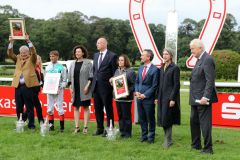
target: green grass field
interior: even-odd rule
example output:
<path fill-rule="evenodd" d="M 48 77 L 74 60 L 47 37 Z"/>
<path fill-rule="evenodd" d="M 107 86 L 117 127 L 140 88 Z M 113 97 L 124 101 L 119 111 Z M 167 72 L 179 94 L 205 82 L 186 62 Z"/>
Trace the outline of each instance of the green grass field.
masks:
<path fill-rule="evenodd" d="M 174 143 L 172 147 L 167 150 L 162 148 L 161 145 L 163 142 L 163 132 L 162 128 L 157 127 L 155 143 L 150 145 L 150 144 L 139 142 L 140 132 L 140 125 L 133 125 L 133 137 L 127 140 L 118 138 L 114 141 L 110 141 L 105 138 L 92 136 L 96 128 L 95 122 L 91 122 L 89 126 L 89 132 L 86 136 L 81 133 L 77 135 L 72 134 L 74 123 L 73 121 L 67 121 L 65 132 L 61 133 L 57 131 L 58 127 L 58 122 L 56 122 L 56 130 L 46 137 L 42 137 L 39 133 L 39 125 L 34 133 L 26 128 L 24 133 L 17 133 L 14 131 L 16 118 L 0 117 L 0 160 L 76 160 L 87 159 L 91 160 L 100 159 L 113 160 L 117 159 L 126 160 L 134 160 L 132 159 L 140 160 L 144 159 L 149 160 L 161 159 L 166 160 L 187 160 L 185 159 L 193 160 L 208 159 L 223 160 L 221 159 L 230 160 L 240 160 L 240 154 L 239 148 L 240 144 L 240 131 L 237 129 L 213 128 L 213 139 L 214 155 L 203 155 L 198 152 L 200 151 L 191 150 L 190 144 L 191 140 L 190 139 L 189 116 L 190 108 L 188 104 L 188 93 L 181 93 L 182 123 L 180 126 L 174 126 L 173 133 L 173 137 Z"/>

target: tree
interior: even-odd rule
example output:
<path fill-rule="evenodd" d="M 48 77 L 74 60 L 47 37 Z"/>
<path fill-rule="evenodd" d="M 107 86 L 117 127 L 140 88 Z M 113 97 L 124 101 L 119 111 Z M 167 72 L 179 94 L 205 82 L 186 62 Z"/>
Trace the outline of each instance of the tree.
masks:
<path fill-rule="evenodd" d="M 197 27 L 198 29 L 198 24 L 195 20 L 188 18 L 184 19 L 184 20 L 179 27 L 179 34 L 180 38 L 182 36 L 188 36 L 195 37 L 197 32 L 196 31 Z"/>
<path fill-rule="evenodd" d="M 128 51 L 128 55 L 132 63 L 132 65 L 135 65 L 135 63 L 138 57 L 139 53 L 139 49 L 136 43 L 134 36 L 132 35 L 133 36 L 129 37 L 127 46 L 126 46 Z"/>
<path fill-rule="evenodd" d="M 223 28 L 216 45 L 216 49 L 233 49 L 235 45 L 238 45 L 235 43 L 237 39 L 237 37 L 235 29 L 237 25 L 237 23 L 235 17 L 231 14 L 228 13 L 226 17 L 225 22 Z"/>
<path fill-rule="evenodd" d="M 0 61 L 4 61 L 6 57 L 6 51 L 8 42 L 9 30 L 9 23 L 8 18 L 21 17 L 25 18 L 27 33 L 29 33 L 39 55 L 41 55 L 44 60 L 48 60 L 48 53 L 52 50 L 58 50 L 60 53 L 60 57 L 65 60 L 72 59 L 72 51 L 73 47 L 79 44 L 85 45 L 89 52 L 90 58 L 92 58 L 95 51 L 96 53 L 96 42 L 98 38 L 103 36 L 108 39 L 108 48 L 118 54 L 127 54 L 134 63 L 139 55 L 139 50 L 134 37 L 128 20 L 122 20 L 106 18 L 102 18 L 95 16 L 89 17 L 78 11 L 70 12 L 60 12 L 54 17 L 48 20 L 35 19 L 21 13 L 17 10 L 8 5 L 6 6 L 0 6 L 0 24 L 1 28 L 0 33 Z M 206 20 L 197 21 L 187 18 L 179 25 L 178 42 L 178 58 L 190 56 L 189 43 L 193 38 L 198 38 L 203 26 Z M 240 28 L 238 31 L 236 20 L 233 15 L 227 13 L 226 21 L 215 49 L 231 49 L 240 52 Z M 161 24 L 148 24 L 159 52 L 161 52 L 165 45 L 165 26 Z M 14 50 L 18 53 L 17 49 L 22 45 L 27 43 L 19 40 L 14 42 Z"/>
<path fill-rule="evenodd" d="M 160 24 L 157 25 L 153 24 L 149 24 L 149 27 L 151 31 L 153 37 L 156 45 L 158 49 L 159 53 L 161 53 L 164 48 L 165 44 L 165 33 L 166 27 L 164 25 Z"/>
<path fill-rule="evenodd" d="M 190 54 L 191 54 L 189 49 L 189 45 L 188 45 L 191 40 L 198 37 L 199 35 L 199 31 L 196 29 L 199 29 L 198 23 L 195 20 L 187 18 L 187 19 L 184 20 L 179 27 L 178 38 L 178 49 L 177 54 L 178 52 L 178 58 L 184 57 L 186 56 L 190 56 Z"/>
<path fill-rule="evenodd" d="M 91 38 L 90 36 L 89 42 L 95 46 L 92 46 L 92 48 L 96 49 L 95 45 L 98 38 L 103 36 L 107 38 L 108 40 L 108 48 L 118 54 L 118 55 L 123 53 L 127 54 L 129 51 L 128 49 L 127 51 L 127 46 L 129 38 L 132 35 L 129 23 L 129 21 L 118 20 L 114 20 L 107 18 L 99 18 L 101 19 L 96 19 L 95 22 L 91 23 L 90 26 Z"/>

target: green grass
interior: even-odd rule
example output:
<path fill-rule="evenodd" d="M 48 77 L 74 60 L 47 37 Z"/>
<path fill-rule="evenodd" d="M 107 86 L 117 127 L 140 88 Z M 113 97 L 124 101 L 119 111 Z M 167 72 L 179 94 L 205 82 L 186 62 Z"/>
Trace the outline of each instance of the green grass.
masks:
<path fill-rule="evenodd" d="M 140 125 L 133 125 L 133 136 L 131 139 L 125 140 L 119 138 L 114 141 L 110 141 L 105 138 L 92 136 L 96 128 L 95 122 L 91 122 L 89 126 L 89 132 L 86 136 L 81 133 L 77 135 L 72 134 L 74 123 L 73 121 L 66 121 L 66 128 L 64 133 L 57 132 L 60 123 L 56 120 L 56 131 L 53 132 L 45 137 L 41 137 L 39 133 L 39 125 L 34 133 L 25 128 L 25 133 L 17 133 L 14 131 L 16 118 L 0 117 L 0 160 L 76 160 L 87 159 L 92 160 L 99 159 L 116 160 L 114 159 L 127 160 L 134 160 L 132 159 L 140 160 L 144 159 L 149 160 L 161 159 L 168 160 L 187 160 L 185 159 L 194 160 L 210 159 L 219 160 L 224 159 L 229 160 L 240 159 L 239 150 L 240 143 L 239 139 L 240 135 L 240 131 L 236 129 L 213 128 L 213 141 L 214 155 L 201 155 L 199 151 L 191 150 L 190 144 L 191 142 L 190 137 L 189 118 L 190 108 L 188 104 L 188 93 L 181 93 L 182 121 L 182 125 L 173 127 L 173 138 L 174 144 L 170 149 L 166 150 L 161 147 L 163 140 L 163 132 L 162 128 L 157 127 L 155 143 L 151 145 L 146 143 L 139 142 L 140 132 Z M 216 141 L 224 141 L 221 143 Z"/>

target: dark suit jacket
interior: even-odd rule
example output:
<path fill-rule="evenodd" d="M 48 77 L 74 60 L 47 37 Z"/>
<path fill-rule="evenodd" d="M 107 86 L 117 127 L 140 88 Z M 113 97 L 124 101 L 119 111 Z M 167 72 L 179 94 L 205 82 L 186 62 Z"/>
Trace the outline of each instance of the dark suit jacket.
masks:
<path fill-rule="evenodd" d="M 135 84 L 135 92 L 139 92 L 145 95 L 146 97 L 143 101 L 143 103 L 147 104 L 151 104 L 154 103 L 155 96 L 156 90 L 158 86 L 159 78 L 159 69 L 155 66 L 152 64 L 147 72 L 145 77 L 143 81 L 142 78 L 142 74 L 144 66 L 143 65 L 139 67 L 138 73 Z"/>
<path fill-rule="evenodd" d="M 160 69 L 160 82 L 158 92 L 158 125 L 165 127 L 169 127 L 173 125 L 174 124 L 180 124 L 180 70 L 178 66 L 173 63 L 167 67 L 165 71 L 164 72 L 164 67 L 163 65 Z M 175 101 L 175 106 L 170 108 L 168 103 L 172 100 Z"/>
<path fill-rule="evenodd" d="M 206 52 L 204 52 L 201 58 L 196 64 L 193 70 L 192 71 L 190 79 L 190 94 L 189 101 L 190 105 L 200 105 L 194 101 L 197 99 L 199 99 L 199 100 L 203 97 L 204 97 L 208 98 L 210 103 L 216 102 L 218 101 L 217 96 L 217 94 L 215 84 L 215 64 L 213 58 Z"/>
<path fill-rule="evenodd" d="M 96 86 L 96 82 L 97 82 L 104 88 L 103 92 L 112 92 L 112 87 L 110 83 L 109 84 L 109 79 L 113 76 L 117 68 L 117 58 L 116 54 L 108 50 L 99 68 L 98 69 L 98 64 L 99 52 L 94 54 L 93 67 L 93 78 L 92 87 L 91 89 L 94 94 L 94 91 Z"/>

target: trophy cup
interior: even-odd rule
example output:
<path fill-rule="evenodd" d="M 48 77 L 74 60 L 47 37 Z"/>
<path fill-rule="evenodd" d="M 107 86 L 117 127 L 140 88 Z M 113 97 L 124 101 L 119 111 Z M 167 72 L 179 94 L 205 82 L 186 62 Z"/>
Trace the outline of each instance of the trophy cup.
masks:
<path fill-rule="evenodd" d="M 47 135 L 49 132 L 50 124 L 49 126 L 48 120 L 48 116 L 47 116 L 44 123 L 41 122 L 40 125 L 40 133 L 42 137 L 43 135 L 43 137 Z"/>
<path fill-rule="evenodd" d="M 25 124 L 23 120 L 22 119 L 22 113 L 20 113 L 20 117 L 18 121 L 16 123 L 16 131 L 17 133 L 21 133 L 24 132 L 24 124 Z"/>
<path fill-rule="evenodd" d="M 106 129 L 107 133 L 107 139 L 110 140 L 115 140 L 118 132 L 118 129 L 114 128 L 113 128 L 112 124 L 112 120 L 110 120 L 110 127 L 109 127 Z"/>

